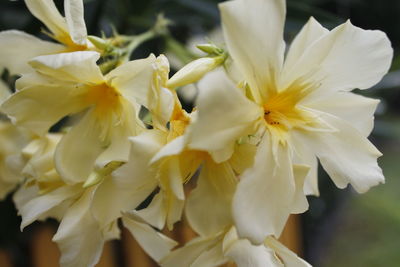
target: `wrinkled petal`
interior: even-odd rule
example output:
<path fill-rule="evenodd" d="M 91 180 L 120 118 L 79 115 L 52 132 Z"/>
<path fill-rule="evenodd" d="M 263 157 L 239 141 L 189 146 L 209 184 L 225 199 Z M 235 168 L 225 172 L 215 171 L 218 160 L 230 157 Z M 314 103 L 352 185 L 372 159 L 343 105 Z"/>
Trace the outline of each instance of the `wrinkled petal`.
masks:
<path fill-rule="evenodd" d="M 41 40 L 33 36 L 17 30 L 10 30 L 6 31 L 0 32 L 0 72 L 3 68 L 7 68 L 11 74 L 21 74 L 32 70 L 28 63 L 33 58 L 41 55 L 52 54 L 60 52 L 64 49 L 64 46 L 46 41 Z"/>
<path fill-rule="evenodd" d="M 200 172 L 196 188 L 191 192 L 187 201 L 185 209 L 186 216 L 192 228 L 198 233 L 203 236 L 211 235 L 220 231 L 233 223 L 231 213 L 231 204 L 233 195 L 236 188 L 236 176 L 229 164 L 227 163 L 215 164 L 210 160 L 205 162 Z"/>
<path fill-rule="evenodd" d="M 96 62 L 100 57 L 99 53 L 91 51 L 76 51 L 78 52 L 62 53 L 54 55 L 40 56 L 33 59 L 28 63 L 40 73 L 57 79 L 61 81 L 66 81 L 82 83 L 100 83 L 104 82 L 103 76 Z"/>
<path fill-rule="evenodd" d="M 287 85 L 295 80 L 302 77 L 308 77 L 308 81 L 318 84 L 318 89 L 308 97 L 313 97 L 338 91 L 349 91 L 355 88 L 364 89 L 371 87 L 377 83 L 389 69 L 391 63 L 393 51 L 390 42 L 385 33 L 375 30 L 364 30 L 354 26 L 349 21 L 341 25 L 311 44 L 304 52 L 301 58 L 289 69 L 283 74 Z"/>
<path fill-rule="evenodd" d="M 175 247 L 178 243 L 153 229 L 152 227 L 145 223 L 133 220 L 125 216 L 123 218 L 123 224 L 130 232 L 148 255 L 154 259 L 155 261 L 159 261 L 163 258 L 169 254 L 173 247 Z"/>
<path fill-rule="evenodd" d="M 238 233 L 240 237 L 247 238 L 256 244 L 261 244 L 268 235 L 280 236 L 287 219 L 292 210 L 292 205 L 295 192 L 295 184 L 293 176 L 292 165 L 288 149 L 289 148 L 279 145 L 275 155 L 273 155 L 270 138 L 267 132 L 260 144 L 255 158 L 255 162 L 253 167 L 244 172 L 238 185 L 233 202 L 233 214 Z"/>
<path fill-rule="evenodd" d="M 24 0 L 30 12 L 38 19 L 44 23 L 49 30 L 53 33 L 58 36 L 65 35 L 68 31 L 67 25 L 65 20 L 57 9 L 53 0 Z"/>
<path fill-rule="evenodd" d="M 323 119 L 337 129 L 337 132 L 329 133 L 299 132 L 298 134 L 302 141 L 306 143 L 309 149 L 313 150 L 319 159 L 322 165 L 338 188 L 345 188 L 349 182 L 354 187 L 357 192 L 361 193 L 365 192 L 371 187 L 384 182 L 384 178 L 381 170 L 377 163 L 377 159 L 381 154 L 364 135 L 359 132 L 347 122 L 331 115 L 327 114 L 323 114 Z"/>
<path fill-rule="evenodd" d="M 99 137 L 100 128 L 94 117 L 93 111 L 88 111 L 77 125 L 73 126 L 61 140 L 56 149 L 55 156 L 55 163 L 57 171 L 59 172 L 63 180 L 67 183 L 71 183 L 84 182 L 88 177 L 94 168 L 94 164 L 96 159 L 105 148 L 103 143 Z"/>
<path fill-rule="evenodd" d="M 251 1 L 241 0 L 229 1 L 219 5 L 221 13 L 223 31 L 228 48 L 229 53 L 245 77 L 246 81 L 250 83 L 250 87 L 257 103 L 261 103 L 261 98 L 265 99 L 267 91 L 265 86 L 276 80 L 274 76 L 280 72 L 282 66 L 285 47 L 283 36 L 284 24 L 286 9 L 285 1 L 281 0 L 268 1 L 262 0 L 255 0 Z"/>
<path fill-rule="evenodd" d="M 85 45 L 87 41 L 87 32 L 85 23 L 84 19 L 84 15 L 83 0 L 65 0 L 64 4 L 65 10 L 65 17 L 68 27 L 69 33 L 72 39 L 76 44 Z"/>
<path fill-rule="evenodd" d="M 320 99 L 314 102 L 307 103 L 307 107 L 308 107 L 328 113 L 340 118 L 346 121 L 350 124 L 365 136 L 368 136 L 371 132 L 374 126 L 374 113 L 380 100 L 369 98 L 349 92 L 338 92 L 333 94 L 328 98 Z"/>
<path fill-rule="evenodd" d="M 229 151 L 225 154 L 225 158 L 214 158 L 218 163 L 228 159 L 232 155 L 235 143 L 239 138 L 247 134 L 253 133 L 255 131 L 254 127 L 255 121 L 261 117 L 262 112 L 258 106 L 246 98 L 239 89 L 234 86 L 227 78 L 225 74 L 221 71 L 208 74 L 199 84 L 199 94 L 197 100 L 198 117 L 187 129 L 189 141 L 189 147 L 195 149 L 208 151 L 211 155 L 222 150 Z"/>

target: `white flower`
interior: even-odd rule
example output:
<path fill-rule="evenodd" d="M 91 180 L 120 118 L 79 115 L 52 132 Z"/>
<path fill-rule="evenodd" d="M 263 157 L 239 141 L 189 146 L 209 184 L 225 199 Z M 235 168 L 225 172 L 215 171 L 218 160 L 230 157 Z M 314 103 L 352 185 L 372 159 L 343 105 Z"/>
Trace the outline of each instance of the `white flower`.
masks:
<path fill-rule="evenodd" d="M 223 28 L 229 53 L 232 58 L 235 69 L 239 70 L 242 82 L 235 84 L 219 73 L 211 74 L 201 82 L 198 100 L 198 119 L 193 125 L 189 148 L 209 151 L 217 162 L 225 161 L 233 152 L 234 144 L 242 137 L 258 138 L 259 143 L 254 166 L 243 174 L 233 201 L 233 213 L 239 236 L 249 238 L 253 243 L 260 244 L 270 235 L 279 236 L 290 212 L 301 212 L 308 208 L 305 202 L 300 208 L 296 199 L 301 185 L 293 171 L 293 164 L 305 164 L 311 168 L 306 179 L 307 193 L 318 194 L 316 182 L 316 161 L 318 156 L 322 165 L 338 187 L 343 188 L 350 182 L 358 192 L 363 192 L 385 180 L 376 160 L 381 154 L 367 139 L 373 125 L 373 114 L 378 102 L 349 92 L 354 88 L 365 89 L 377 83 L 389 69 L 393 52 L 388 39 L 383 32 L 362 30 L 347 22 L 330 31 L 324 28 L 311 18 L 295 39 L 285 58 L 284 55 L 283 29 L 285 13 L 285 0 L 236 0 L 220 4 Z"/>

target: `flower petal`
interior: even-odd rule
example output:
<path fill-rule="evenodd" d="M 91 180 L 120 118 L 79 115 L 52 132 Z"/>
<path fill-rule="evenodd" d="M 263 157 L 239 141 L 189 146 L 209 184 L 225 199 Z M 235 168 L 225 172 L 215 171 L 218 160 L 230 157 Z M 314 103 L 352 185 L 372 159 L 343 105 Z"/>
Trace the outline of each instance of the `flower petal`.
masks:
<path fill-rule="evenodd" d="M 22 74 L 31 71 L 31 68 L 28 64 L 29 60 L 40 55 L 52 54 L 60 52 L 64 49 L 64 46 L 50 42 L 41 40 L 36 37 L 20 31 L 14 30 L 9 30 L 7 31 L 0 32 L 0 72 L 3 68 L 7 68 L 11 74 Z"/>
<path fill-rule="evenodd" d="M 319 196 L 318 177 L 318 161 L 316 156 L 314 152 L 307 147 L 301 140 L 296 139 L 296 135 L 292 136 L 293 143 L 295 143 L 294 159 L 293 160 L 295 164 L 307 165 L 309 168 L 307 175 L 304 182 L 304 191 L 305 195 L 310 195 Z"/>
<path fill-rule="evenodd" d="M 292 210 L 292 205 L 295 192 L 295 184 L 293 174 L 292 165 L 287 146 L 279 145 L 275 155 L 272 150 L 270 138 L 266 132 L 260 144 L 255 158 L 255 162 L 253 167 L 244 172 L 238 185 L 233 202 L 233 215 L 239 236 L 250 239 L 254 244 L 262 244 L 268 235 L 280 236 L 287 219 Z"/>
<path fill-rule="evenodd" d="M 91 215 L 89 208 L 90 208 L 91 198 L 93 190 L 87 190 L 67 211 L 62 220 L 57 232 L 53 238 L 53 241 L 57 242 L 61 253 L 60 265 L 65 267 L 82 266 L 94 266 L 99 261 L 104 243 L 106 239 L 95 220 Z"/>
<path fill-rule="evenodd" d="M 276 267 L 284 267 L 275 256 L 273 251 L 265 246 L 261 245 L 256 246 L 251 244 L 248 240 L 244 239 L 239 239 L 228 247 L 225 252 L 225 255 L 229 258 L 233 260 L 238 267 L 263 267 L 267 266 Z"/>
<path fill-rule="evenodd" d="M 43 22 L 50 31 L 54 34 L 58 36 L 63 35 L 68 32 L 67 23 L 58 10 L 53 0 L 24 0 L 30 12 L 38 19 Z"/>
<path fill-rule="evenodd" d="M 218 243 L 222 243 L 222 235 L 215 235 L 217 236 L 205 237 L 199 237 L 192 240 L 184 246 L 173 251 L 166 257 L 161 261 L 161 267 L 174 267 L 178 266 L 183 267 L 191 267 L 194 262 L 201 257 L 203 253 L 205 253 L 209 250 L 218 245 Z M 199 260 L 196 264 L 200 264 Z"/>
<path fill-rule="evenodd" d="M 326 98 L 320 99 L 314 102 L 306 103 L 307 107 L 331 114 L 344 120 L 351 124 L 355 128 L 366 137 L 370 134 L 374 126 L 374 113 L 379 103 L 379 100 L 366 97 L 349 92 L 337 92 Z"/>
<path fill-rule="evenodd" d="M 229 164 L 227 163 L 216 164 L 210 160 L 207 160 L 204 164 L 201 170 L 198 179 L 196 188 L 191 192 L 186 203 L 185 212 L 190 225 L 196 232 L 203 236 L 208 236 L 216 233 L 222 230 L 226 227 L 233 224 L 231 212 L 231 204 L 233 195 L 236 188 L 236 176 Z"/>
<path fill-rule="evenodd" d="M 151 101 L 153 100 L 150 89 L 153 76 L 155 70 L 153 65 L 156 61 L 155 55 L 151 54 L 150 56 L 144 59 L 140 59 L 131 61 L 124 64 L 116 68 L 106 75 L 106 79 L 111 82 L 112 86 L 118 89 L 124 97 L 134 104 L 138 103 L 148 108 L 152 105 Z"/>
<path fill-rule="evenodd" d="M 156 261 L 160 261 L 160 260 L 169 254 L 173 247 L 175 247 L 178 243 L 153 229 L 152 227 L 145 223 L 134 220 L 124 216 L 122 220 L 124 225 L 130 232 L 134 237 L 146 253 Z"/>
<path fill-rule="evenodd" d="M 384 177 L 380 168 L 377 163 L 377 159 L 381 154 L 370 142 L 367 138 L 345 121 L 331 115 L 324 113 L 322 118 L 339 131 L 335 132 L 323 132 L 319 133 L 311 132 L 298 133 L 301 139 L 318 157 L 322 165 L 338 188 L 345 188 L 349 182 L 354 187 L 357 192 L 361 193 L 365 192 L 371 187 L 384 182 Z"/>
<path fill-rule="evenodd" d="M 255 123 L 262 115 L 262 110 L 255 104 L 247 99 L 238 88 L 235 87 L 228 79 L 223 71 L 209 73 L 199 84 L 199 94 L 197 100 L 197 104 L 198 116 L 187 129 L 189 147 L 193 149 L 204 150 L 213 155 L 213 153 L 221 153 L 221 149 L 228 152 L 223 153 L 226 157 L 215 159 L 218 163 L 228 159 L 232 155 L 235 143 L 242 136 L 255 132 Z"/>
<path fill-rule="evenodd" d="M 96 62 L 100 57 L 99 53 L 92 51 L 76 51 L 78 52 L 62 53 L 54 55 L 40 56 L 35 58 L 28 63 L 40 73 L 58 79 L 56 80 L 83 83 L 100 83 L 104 82 L 103 76 Z"/>
<path fill-rule="evenodd" d="M 94 164 L 96 159 L 105 148 L 104 144 L 99 137 L 100 128 L 96 120 L 92 109 L 84 115 L 84 116 L 77 125 L 73 126 L 66 135 L 62 138 L 55 151 L 55 163 L 57 171 L 59 172 L 63 180 L 67 183 L 73 183 L 84 182 L 88 177 L 94 168 Z"/>
<path fill-rule="evenodd" d="M 281 0 L 268 1 L 262 0 L 254 0 L 252 1 L 240 0 L 225 2 L 219 5 L 222 21 L 223 30 L 229 53 L 246 79 L 249 83 L 257 103 L 261 103 L 259 93 L 264 100 L 267 92 L 265 86 L 271 83 L 275 79 L 274 75 L 280 72 L 283 62 L 285 46 L 283 39 L 283 33 L 286 8 L 285 1 Z"/>
<path fill-rule="evenodd" d="M 364 30 L 354 26 L 349 21 L 341 25 L 311 44 L 304 52 L 301 58 L 289 69 L 284 73 L 286 84 L 290 84 L 298 78 L 307 77 L 309 82 L 319 84 L 318 89 L 308 97 L 315 97 L 337 91 L 349 91 L 356 88 L 363 89 L 369 88 L 377 83 L 390 68 L 393 52 L 390 42 L 385 33 L 376 30 L 372 31 Z"/>
<path fill-rule="evenodd" d="M 67 23 L 70 36 L 73 41 L 77 44 L 86 45 L 87 39 L 87 32 L 85 23 L 84 18 L 84 9 L 82 0 L 65 0 L 64 4 L 65 14 L 65 18 Z"/>
<path fill-rule="evenodd" d="M 287 55 L 285 59 L 284 66 L 285 69 L 294 65 L 296 61 L 300 59 L 306 49 L 310 46 L 316 41 L 325 35 L 329 33 L 329 30 L 325 28 L 320 24 L 312 16 L 297 35 L 293 41 L 288 51 Z"/>
<path fill-rule="evenodd" d="M 12 120 L 15 123 L 31 130 L 39 135 L 43 135 L 54 124 L 64 117 L 82 110 L 84 106 L 80 100 L 83 92 L 83 88 L 73 88 L 69 85 L 59 84 L 36 84 L 19 91 L 18 91 L 5 101 L 1 106 L 2 112 L 6 113 Z"/>
<path fill-rule="evenodd" d="M 294 165 L 293 167 L 293 171 L 296 187 L 292 205 L 292 209 L 291 213 L 295 214 L 299 214 L 304 212 L 308 210 L 309 205 L 306 197 L 304 191 L 304 183 L 310 169 L 307 165 Z"/>
<path fill-rule="evenodd" d="M 53 208 L 61 204 L 63 201 L 68 200 L 79 194 L 82 191 L 80 186 L 64 186 L 43 195 L 38 194 L 33 198 L 29 201 L 21 205 L 19 199 L 21 198 L 20 195 L 26 193 L 25 187 L 21 187 L 15 195 L 14 199 L 17 204 L 18 212 L 22 217 L 21 230 L 36 220 L 43 217 L 44 214 Z"/>
<path fill-rule="evenodd" d="M 151 158 L 160 148 L 163 140 L 159 131 L 151 130 L 130 139 L 131 145 L 129 160 L 126 164 L 117 169 L 99 185 L 93 197 L 92 210 L 94 217 L 103 225 L 107 225 L 121 216 L 121 211 L 126 211 L 135 209 L 138 205 L 146 199 L 157 186 L 157 180 L 154 174 L 148 166 Z"/>
<path fill-rule="evenodd" d="M 272 248 L 282 261 L 285 267 L 311 267 L 311 265 L 306 262 L 295 254 L 295 253 L 291 251 L 282 244 L 279 241 L 272 237 L 268 237 L 267 241 L 266 239 L 266 244 L 270 247 Z"/>

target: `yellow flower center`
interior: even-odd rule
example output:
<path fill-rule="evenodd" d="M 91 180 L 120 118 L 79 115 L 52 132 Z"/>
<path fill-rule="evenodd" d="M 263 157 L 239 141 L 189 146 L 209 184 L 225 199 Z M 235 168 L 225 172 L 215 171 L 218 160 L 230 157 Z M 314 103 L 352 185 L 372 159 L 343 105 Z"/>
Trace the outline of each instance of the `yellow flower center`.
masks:
<path fill-rule="evenodd" d="M 117 89 L 105 83 L 101 83 L 103 84 L 99 84 L 92 86 L 90 86 L 88 91 L 85 97 L 85 100 L 88 105 L 93 105 L 95 108 L 95 113 L 100 117 L 107 116 L 110 112 L 114 112 L 118 110 L 120 102 L 120 98 L 121 96 Z"/>
<path fill-rule="evenodd" d="M 305 126 L 313 121 L 309 113 L 305 110 L 298 106 L 299 103 L 303 98 L 307 96 L 314 87 L 307 84 L 294 83 L 284 90 L 282 91 L 274 90 L 270 90 L 268 100 L 263 104 L 264 114 L 264 118 L 267 127 L 281 142 L 285 142 L 288 131 L 293 128 Z"/>

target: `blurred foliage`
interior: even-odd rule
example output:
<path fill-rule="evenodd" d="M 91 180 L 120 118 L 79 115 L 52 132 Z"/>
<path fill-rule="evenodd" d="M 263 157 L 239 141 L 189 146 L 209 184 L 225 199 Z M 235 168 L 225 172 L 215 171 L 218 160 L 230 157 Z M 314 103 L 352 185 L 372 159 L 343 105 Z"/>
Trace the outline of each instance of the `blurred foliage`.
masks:
<path fill-rule="evenodd" d="M 321 198 L 310 198 L 310 210 L 303 217 L 303 222 L 306 258 L 323 266 L 392 266 L 390 262 L 378 261 L 382 257 L 400 262 L 396 248 L 387 246 L 396 245 L 392 232 L 399 231 L 399 182 L 397 177 L 400 170 L 395 161 L 396 153 L 391 151 L 383 163 L 383 169 L 390 179 L 387 186 L 383 186 L 364 196 L 354 196 L 351 190 L 338 190 L 322 171 L 320 180 Z M 373 89 L 362 93 L 375 98 L 379 98 L 382 102 L 378 110 L 373 138 L 381 144 L 392 142 L 400 137 L 400 121 L 398 115 L 400 111 L 400 71 L 395 71 L 400 69 L 400 0 L 287 0 L 288 18 L 286 24 L 286 39 L 291 41 L 311 15 L 328 28 L 332 28 L 350 18 L 354 25 L 368 29 L 379 29 L 385 31 L 391 40 L 395 51 L 392 73 Z M 207 34 L 219 24 L 217 4 L 222 1 L 211 0 L 86 0 L 85 5 L 85 16 L 89 34 L 111 36 L 113 26 L 120 34 L 137 34 L 145 31 L 153 25 L 157 14 L 162 13 L 174 22 L 170 29 L 172 36 L 184 44 L 192 37 Z M 40 31 L 43 25 L 29 13 L 22 0 L 0 0 L 0 30 L 17 29 L 46 38 Z M 15 210 L 9 198 L 6 202 L 0 203 L 0 211 L 3 215 L 0 224 L 0 245 L 12 247 L 15 255 L 20 255 L 14 240 L 18 239 L 20 249 L 25 247 L 27 237 L 19 234 Z M 165 39 L 159 38 L 141 45 L 133 56 L 137 58 L 146 56 L 150 53 L 165 53 L 166 45 Z M 55 0 L 62 11 L 62 0 Z M 325 261 L 321 261 L 321 256 L 326 256 Z"/>

